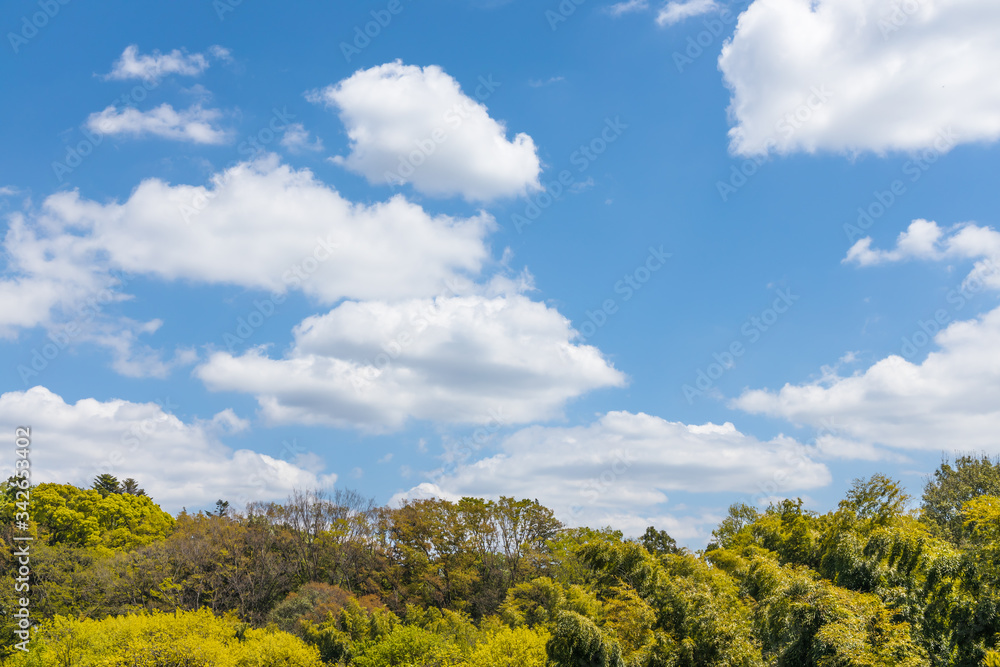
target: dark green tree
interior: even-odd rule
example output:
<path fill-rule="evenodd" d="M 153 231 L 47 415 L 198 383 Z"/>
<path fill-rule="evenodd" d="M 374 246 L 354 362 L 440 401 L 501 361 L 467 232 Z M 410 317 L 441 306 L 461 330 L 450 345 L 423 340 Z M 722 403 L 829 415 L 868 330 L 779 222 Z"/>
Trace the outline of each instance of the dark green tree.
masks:
<path fill-rule="evenodd" d="M 665 531 L 661 530 L 657 531 L 654 526 L 649 526 L 639 541 L 652 555 L 680 554 L 685 551 L 682 547 L 678 547 L 676 541 Z"/>
<path fill-rule="evenodd" d="M 132 478 L 128 478 L 122 482 L 119 487 L 119 493 L 138 496 L 143 496 L 147 494 L 144 489 L 140 488 L 138 482 Z"/>
<path fill-rule="evenodd" d="M 92 489 L 98 491 L 102 497 L 107 497 L 108 495 L 120 493 L 119 483 L 116 477 L 108 473 L 96 476 L 92 485 Z"/>

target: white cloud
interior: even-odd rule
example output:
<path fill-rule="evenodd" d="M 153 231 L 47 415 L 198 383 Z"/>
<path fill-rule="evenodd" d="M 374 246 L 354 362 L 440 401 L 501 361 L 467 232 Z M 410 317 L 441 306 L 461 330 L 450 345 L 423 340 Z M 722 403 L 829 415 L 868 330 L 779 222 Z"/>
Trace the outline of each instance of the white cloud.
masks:
<path fill-rule="evenodd" d="M 280 144 L 294 153 L 299 153 L 305 151 L 319 151 L 323 150 L 323 144 L 320 138 L 312 138 L 309 131 L 304 128 L 303 124 L 299 123 L 292 123 L 287 126 L 283 134 Z"/>
<path fill-rule="evenodd" d="M 528 83 L 529 87 L 538 88 L 544 87 L 565 81 L 564 76 L 554 76 L 545 80 L 539 79 L 529 79 Z"/>
<path fill-rule="evenodd" d="M 384 203 L 365 206 L 345 200 L 336 191 L 317 181 L 308 170 L 295 171 L 270 156 L 252 163 L 241 164 L 215 177 L 210 187 L 167 184 L 154 178 L 142 182 L 124 203 L 99 203 L 81 198 L 78 192 L 61 192 L 47 198 L 39 208 L 9 214 L 2 248 L 6 263 L 0 275 L 0 337 L 13 338 L 26 329 L 45 326 L 59 349 L 85 342 L 103 346 L 111 352 L 113 369 L 128 376 L 163 377 L 175 367 L 195 362 L 192 350 L 156 351 L 142 344 L 141 338 L 158 328 L 160 321 L 136 322 L 118 314 L 120 302 L 129 300 L 130 281 L 140 276 L 205 284 L 226 284 L 281 293 L 296 289 L 327 305 L 342 299 L 404 299 L 439 294 L 463 275 L 477 276 L 491 255 L 483 240 L 496 224 L 485 213 L 471 218 L 433 217 L 399 195 Z M 21 375 L 24 382 L 32 382 L 57 352 L 31 362 L 32 351 L 26 351 Z"/>
<path fill-rule="evenodd" d="M 956 225 L 948 229 L 943 229 L 934 222 L 919 219 L 913 221 L 908 228 L 898 236 L 896 247 L 890 250 L 872 249 L 872 239 L 868 237 L 858 240 L 849 251 L 843 262 L 867 266 L 917 259 L 927 260 L 968 259 L 978 260 L 965 283 L 976 283 L 994 289 L 1000 289 L 1000 233 L 989 227 L 983 227 L 968 223 Z"/>
<path fill-rule="evenodd" d="M 210 54 L 217 59 L 227 63 L 229 63 L 233 61 L 231 50 L 219 45 L 214 45 L 209 48 Z"/>
<path fill-rule="evenodd" d="M 607 8 L 608 13 L 616 17 L 629 13 L 647 10 L 649 7 L 648 0 L 626 0 L 626 1 L 615 3 Z"/>
<path fill-rule="evenodd" d="M 1000 449 L 996 434 L 1000 428 L 1000 308 L 977 319 L 953 322 L 944 329 L 933 313 L 913 325 L 914 329 L 903 344 L 901 354 L 913 357 L 932 337 L 927 334 L 942 329 L 932 339 L 938 349 L 931 352 L 922 363 L 916 364 L 899 355 L 892 355 L 849 377 L 830 376 L 816 382 L 797 385 L 787 384 L 778 391 L 748 390 L 733 402 L 734 406 L 749 412 L 783 418 L 791 422 L 834 430 L 836 435 L 860 443 L 915 450 L 983 450 L 998 454 Z M 952 313 L 942 310 L 948 318 Z"/>
<path fill-rule="evenodd" d="M 658 25 L 663 26 L 670 26 L 690 18 L 716 11 L 719 9 L 719 5 L 713 0 L 687 0 L 682 2 L 672 1 L 659 11 L 656 20 Z"/>
<path fill-rule="evenodd" d="M 162 138 L 204 144 L 223 144 L 230 138 L 231 133 L 215 126 L 215 122 L 223 115 L 217 109 L 204 109 L 197 104 L 185 110 L 177 111 L 168 103 L 147 111 L 143 111 L 130 107 L 119 110 L 110 105 L 102 111 L 91 114 L 88 118 L 86 124 L 91 131 L 109 135 L 126 135 L 137 138 L 150 135 Z"/>
<path fill-rule="evenodd" d="M 521 195 L 539 188 L 540 163 L 533 140 L 522 132 L 508 142 L 506 127 L 489 116 L 486 106 L 480 103 L 500 85 L 487 76 L 477 82 L 476 94 L 479 101 L 464 94 L 456 81 L 437 66 L 420 67 L 404 65 L 397 61 L 358 72 L 337 84 L 309 95 L 309 99 L 324 102 L 338 110 L 351 142 L 349 156 L 334 158 L 336 162 L 377 184 L 411 183 L 416 190 L 429 195 L 445 197 L 457 195 L 473 201 L 488 201 L 500 197 Z"/>
<path fill-rule="evenodd" d="M 96 475 L 107 471 L 122 479 L 133 476 L 151 497 L 167 510 L 176 513 L 183 506 L 208 506 L 221 497 L 237 505 L 249 500 L 282 499 L 294 489 L 326 487 L 335 483 L 336 475 L 318 475 L 281 460 L 249 450 L 233 450 L 219 442 L 217 433 L 239 431 L 244 422 L 227 410 L 207 422 L 185 423 L 156 404 L 111 400 L 83 399 L 71 405 L 41 385 L 23 392 L 11 392 L 0 395 L 0 422 L 4 431 L 12 433 L 15 426 L 29 424 L 33 426 L 32 482 L 71 483 L 88 488 Z M 14 472 L 10 457 L 0 463 L 0 474 L 5 478 Z M 164 401 L 165 408 L 179 407 Z"/>
<path fill-rule="evenodd" d="M 554 509 L 562 520 L 575 525 L 613 525 L 639 532 L 647 525 L 664 524 L 663 508 L 670 508 L 668 495 L 671 491 L 764 495 L 825 486 L 832 480 L 826 466 L 811 459 L 810 449 L 782 436 L 765 443 L 740 432 L 731 424 L 687 425 L 640 413 L 610 412 L 588 426 L 564 427 L 529 426 L 502 440 L 495 455 L 475 461 L 464 461 L 435 472 L 431 480 L 395 498 L 438 495 L 444 497 L 513 495 L 534 498 Z M 715 523 L 717 517 L 700 521 L 678 519 L 676 508 L 668 530 L 687 526 L 678 537 L 691 537 L 700 533 L 695 523 Z"/>
<path fill-rule="evenodd" d="M 187 54 L 176 49 L 165 55 L 156 50 L 150 55 L 139 55 L 137 44 L 126 47 L 122 55 L 114 64 L 111 72 L 104 78 L 114 80 L 140 79 L 154 82 L 170 74 L 189 76 L 196 76 L 209 67 L 209 61 L 201 53 Z M 220 58 L 223 51 L 228 57 L 228 50 L 218 47 L 212 47 L 212 54 Z"/>
<path fill-rule="evenodd" d="M 283 359 L 271 359 L 258 349 L 238 357 L 219 351 L 194 372 L 210 389 L 254 393 L 265 418 L 271 421 L 358 427 L 373 431 L 401 429 L 410 419 L 479 424 L 495 421 L 516 424 L 558 417 L 565 402 L 595 388 L 624 385 L 624 378 L 594 347 L 572 343 L 577 335 L 568 321 L 554 310 L 516 293 L 500 295 L 473 294 L 398 302 L 345 302 L 325 315 L 307 318 L 295 329 L 293 346 Z"/>
<path fill-rule="evenodd" d="M 483 239 L 496 223 L 485 214 L 470 218 L 433 217 L 401 196 L 369 206 L 352 203 L 319 181 L 307 170 L 295 171 L 272 156 L 238 165 L 214 177 L 211 187 L 167 184 L 157 179 L 144 180 L 124 203 L 98 203 L 81 198 L 77 191 L 57 193 L 46 199 L 41 211 L 29 217 L 16 215 L 4 246 L 19 272 L 36 280 L 42 312 L 60 289 L 76 292 L 100 290 L 110 269 L 165 279 L 236 285 L 280 292 L 295 288 L 329 304 L 343 298 L 404 298 L 441 293 L 446 282 L 466 273 L 477 274 L 490 256 Z"/>
<path fill-rule="evenodd" d="M 822 378 L 806 384 L 787 384 L 779 390 L 747 390 L 732 405 L 749 412 L 783 418 L 793 423 L 813 426 L 822 430 L 816 444 L 824 456 L 880 461 L 895 456 L 878 446 L 917 450 L 983 450 L 1000 452 L 995 434 L 1000 427 L 1000 307 L 976 319 L 955 322 L 956 315 L 976 293 L 987 289 L 1000 290 L 1000 232 L 968 223 L 942 229 L 936 223 L 918 219 L 898 237 L 895 249 L 887 250 L 872 249 L 870 237 L 857 241 L 843 261 L 865 266 L 911 260 L 976 259 L 975 265 L 959 286 L 947 292 L 944 306 L 913 323 L 912 330 L 902 339 L 899 352 L 845 378 L 832 369 L 827 367 Z M 913 361 L 925 347 L 933 348 L 921 364 Z M 847 360 L 857 361 L 852 353 Z"/>
<path fill-rule="evenodd" d="M 849 153 L 921 150 L 931 148 L 943 153 L 958 143 L 996 140 L 1000 135 L 1000 86 L 991 63 L 1000 62 L 1000 42 L 994 37 L 1000 21 L 1000 4 L 990 0 L 923 0 L 906 4 L 891 0 L 756 0 L 741 16 L 733 39 L 724 46 L 718 63 L 732 92 L 730 112 L 736 126 L 730 131 L 731 149 L 741 155 L 823 150 Z"/>

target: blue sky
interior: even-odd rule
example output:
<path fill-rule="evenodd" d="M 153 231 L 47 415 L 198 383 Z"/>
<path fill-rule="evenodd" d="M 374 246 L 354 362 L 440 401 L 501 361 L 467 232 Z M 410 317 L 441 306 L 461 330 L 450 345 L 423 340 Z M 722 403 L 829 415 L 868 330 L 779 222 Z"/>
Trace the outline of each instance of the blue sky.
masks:
<path fill-rule="evenodd" d="M 0 319 L 0 423 L 34 427 L 34 480 L 85 484 L 100 471 L 135 478 L 170 511 L 212 506 L 215 500 L 280 499 L 297 487 L 350 486 L 387 503 L 429 495 L 538 497 L 569 523 L 610 524 L 634 534 L 652 523 L 697 547 L 732 502 L 802 496 L 817 511 L 832 507 L 853 478 L 881 471 L 902 480 L 914 495 L 945 453 L 1000 450 L 999 234 L 994 230 L 1000 90 L 993 74 L 1000 10 L 987 0 L 843 3 L 799 0 L 653 2 L 376 2 L 357 7 L 334 3 L 173 2 L 166 5 L 13 1 L 2 9 L 0 213 L 5 228 Z"/>

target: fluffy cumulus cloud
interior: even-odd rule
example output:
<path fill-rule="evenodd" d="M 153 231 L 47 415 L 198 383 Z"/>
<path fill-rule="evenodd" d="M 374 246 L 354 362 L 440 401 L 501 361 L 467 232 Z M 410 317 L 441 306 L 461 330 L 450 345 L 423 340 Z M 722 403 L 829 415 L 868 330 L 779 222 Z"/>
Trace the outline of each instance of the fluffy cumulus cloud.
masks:
<path fill-rule="evenodd" d="M 209 60 L 201 53 L 188 54 L 176 49 L 166 54 L 155 51 L 151 54 L 139 54 L 138 45 L 127 46 L 121 56 L 113 65 L 112 70 L 105 78 L 113 80 L 139 79 L 155 83 L 165 76 L 172 74 L 188 76 L 196 76 L 209 67 Z M 229 51 L 219 46 L 213 46 L 210 51 L 216 57 L 227 61 L 230 57 Z"/>
<path fill-rule="evenodd" d="M 832 370 L 813 382 L 787 385 L 776 391 L 760 389 L 745 391 L 732 405 L 749 412 L 768 415 L 820 429 L 819 449 L 828 456 L 879 460 L 893 456 L 879 446 L 916 450 L 983 450 L 1000 453 L 996 433 L 1000 426 L 1000 307 L 972 320 L 956 320 L 956 316 L 978 292 L 1000 289 L 1000 232 L 968 223 L 945 229 L 927 220 L 915 220 L 898 238 L 895 248 L 888 250 L 873 249 L 870 237 L 860 240 L 850 250 L 843 262 L 866 266 L 911 260 L 974 260 L 974 267 L 961 283 L 947 293 L 943 306 L 918 319 L 901 341 L 898 353 L 884 358 L 863 371 L 844 378 Z M 926 358 L 918 364 L 916 360 L 926 352 Z"/>
<path fill-rule="evenodd" d="M 994 289 L 1000 289 L 1000 233 L 991 228 L 968 223 L 956 225 L 946 229 L 939 226 L 936 222 L 920 219 L 912 222 L 908 228 L 898 236 L 895 248 L 884 250 L 872 248 L 872 239 L 868 237 L 858 240 L 849 251 L 843 262 L 867 266 L 911 260 L 975 259 L 976 263 L 966 280 L 967 287 L 985 286 Z"/>
<path fill-rule="evenodd" d="M 855 442 L 905 449 L 934 451 L 960 449 L 1000 453 L 1000 443 L 996 437 L 1000 424 L 1000 308 L 977 319 L 953 322 L 945 328 L 933 313 L 914 325 L 914 330 L 905 340 L 898 355 L 892 355 L 849 377 L 831 376 L 815 382 L 797 385 L 787 384 L 778 391 L 749 390 L 733 402 L 735 406 L 749 412 L 779 417 L 795 423 L 814 426 Z M 932 342 L 938 347 L 919 364 L 908 360 Z"/>
<path fill-rule="evenodd" d="M 220 111 L 213 109 L 204 109 L 197 105 L 181 111 L 175 110 L 170 104 L 164 104 L 145 112 L 132 107 L 120 109 L 110 106 L 89 116 L 86 125 L 89 130 L 104 135 L 123 135 L 135 138 L 154 136 L 159 138 L 203 144 L 223 144 L 230 138 L 231 133 L 216 126 L 216 122 L 222 115 Z"/>
<path fill-rule="evenodd" d="M 445 197 L 458 195 L 472 201 L 487 201 L 500 197 L 520 195 L 539 187 L 540 163 L 533 140 L 522 132 L 509 141 L 505 126 L 491 117 L 483 102 L 501 84 L 486 76 L 475 83 L 474 99 L 463 92 L 457 81 L 436 66 L 420 67 L 404 65 L 398 61 L 358 72 L 337 84 L 311 94 L 310 99 L 323 102 L 338 110 L 350 138 L 350 154 L 336 157 L 334 161 L 378 184 L 411 183 L 416 190 L 429 195 Z"/>
<path fill-rule="evenodd" d="M 1000 60 L 1000 42 L 995 37 L 1000 20 L 1000 4 L 990 0 L 852 0 L 756 0 L 741 16 L 733 39 L 724 46 L 718 63 L 733 94 L 729 111 L 736 125 L 730 132 L 732 150 L 740 155 L 824 150 L 851 153 L 919 150 L 933 148 L 946 150 L 956 143 L 996 140 L 1000 135 L 1000 85 L 990 64 Z"/>
<path fill-rule="evenodd" d="M 115 370 L 130 376 L 162 376 L 175 366 L 193 361 L 190 351 L 177 350 L 169 361 L 140 341 L 161 326 L 162 321 L 136 322 L 117 315 L 116 304 L 130 299 L 131 282 L 138 277 L 189 281 L 195 284 L 227 284 L 279 293 L 299 289 L 320 302 L 331 303 L 341 299 L 404 299 L 439 294 L 461 276 L 478 274 L 491 255 L 483 239 L 495 225 L 487 214 L 466 218 L 432 216 L 400 195 L 377 205 L 357 205 L 315 179 L 309 171 L 294 171 L 271 156 L 252 163 L 240 164 L 215 177 L 210 186 L 169 185 L 155 178 L 142 182 L 125 202 L 100 203 L 84 199 L 76 192 L 61 192 L 46 199 L 40 207 L 10 214 L 3 246 L 6 263 L 0 276 L 0 337 L 15 338 L 20 331 L 39 326 L 47 328 L 60 350 L 68 344 L 95 343 L 112 351 Z M 28 383 L 45 359 L 23 368 Z"/>
<path fill-rule="evenodd" d="M 35 447 L 32 454 L 33 482 L 71 483 L 88 487 L 95 476 L 108 471 L 121 479 L 134 477 L 165 510 L 179 511 L 181 507 L 209 506 L 221 496 L 236 505 L 251 500 L 284 498 L 294 489 L 328 487 L 336 481 L 336 477 L 248 450 L 233 450 L 222 444 L 219 437 L 246 429 L 246 423 L 227 410 L 204 422 L 185 423 L 168 412 L 176 407 L 166 398 L 162 404 L 109 400 L 84 399 L 72 404 L 40 385 L 24 392 L 11 392 L 0 395 L 0 423 L 5 432 L 12 432 L 16 425 L 32 424 Z M 0 465 L 0 475 L 9 476 L 13 471 L 8 459 Z"/>
<path fill-rule="evenodd" d="M 274 359 L 257 349 L 241 356 L 219 351 L 195 371 L 210 389 L 255 393 L 264 416 L 271 421 L 358 427 L 375 431 L 399 429 L 410 419 L 473 424 L 493 421 L 516 424 L 556 417 L 567 401 L 595 388 L 624 385 L 624 376 L 610 365 L 594 347 L 574 343 L 577 334 L 557 311 L 515 292 L 503 294 L 466 294 L 395 302 L 345 302 L 327 314 L 309 318 L 296 328 L 294 345 L 284 358 Z"/>
<path fill-rule="evenodd" d="M 759 499 L 786 492 L 821 487 L 831 482 L 828 468 L 812 459 L 808 448 L 784 437 L 762 442 L 737 430 L 732 424 L 687 425 L 640 413 L 611 412 L 589 425 L 572 427 L 530 426 L 502 440 L 495 455 L 477 460 L 458 461 L 435 473 L 431 480 L 396 498 L 436 495 L 443 497 L 510 495 L 535 498 L 554 509 L 564 522 L 579 525 L 615 525 L 635 533 L 652 524 L 681 530 L 677 537 L 695 537 L 700 524 L 714 525 L 720 516 L 686 517 L 676 515 L 680 508 L 670 512 L 670 491 L 744 493 Z"/>
<path fill-rule="evenodd" d="M 82 198 L 77 192 L 63 192 L 48 197 L 39 210 L 11 215 L 4 248 L 8 257 L 7 278 L 0 285 L 0 300 L 18 300 L 25 308 L 4 311 L 0 329 L 44 323 L 53 308 L 97 293 L 116 282 L 114 271 L 163 279 L 235 285 L 279 292 L 297 289 L 330 304 L 342 298 L 402 298 L 440 294 L 448 281 L 466 273 L 478 273 L 490 255 L 483 239 L 496 224 L 485 214 L 469 218 L 433 217 L 401 196 L 370 206 L 355 204 L 315 179 L 309 170 L 296 171 L 270 157 L 236 166 L 216 176 L 210 186 L 170 185 L 157 179 L 144 180 L 125 202 L 99 203 Z"/>

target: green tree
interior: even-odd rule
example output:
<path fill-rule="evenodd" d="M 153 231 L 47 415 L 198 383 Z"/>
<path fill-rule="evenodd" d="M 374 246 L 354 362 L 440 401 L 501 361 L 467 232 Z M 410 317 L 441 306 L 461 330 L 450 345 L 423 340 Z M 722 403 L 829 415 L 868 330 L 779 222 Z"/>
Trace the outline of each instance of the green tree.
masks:
<path fill-rule="evenodd" d="M 652 525 L 646 529 L 644 534 L 640 539 L 640 543 L 651 553 L 655 555 L 677 554 L 685 552 L 682 547 L 678 547 L 676 542 L 667 532 L 662 530 L 658 531 Z"/>
<path fill-rule="evenodd" d="M 960 546 L 964 538 L 964 527 L 962 509 L 967 502 L 979 496 L 986 495 L 1000 496 L 1000 459 L 991 459 L 984 455 L 977 457 L 965 455 L 957 458 L 952 465 L 946 459 L 925 483 L 921 506 L 922 518 L 937 534 Z"/>
<path fill-rule="evenodd" d="M 547 642 L 546 649 L 551 667 L 625 667 L 620 646 L 613 636 L 605 633 L 590 619 L 571 611 L 562 611 L 557 614 L 551 638 Z"/>
<path fill-rule="evenodd" d="M 140 496 L 147 495 L 144 489 L 140 488 L 138 482 L 133 478 L 128 478 L 122 482 L 119 487 L 119 493 Z"/>
<path fill-rule="evenodd" d="M 109 473 L 105 473 L 95 477 L 94 481 L 92 485 L 92 489 L 98 492 L 102 497 L 106 497 L 111 494 L 115 494 L 120 493 L 120 489 L 118 479 Z"/>

